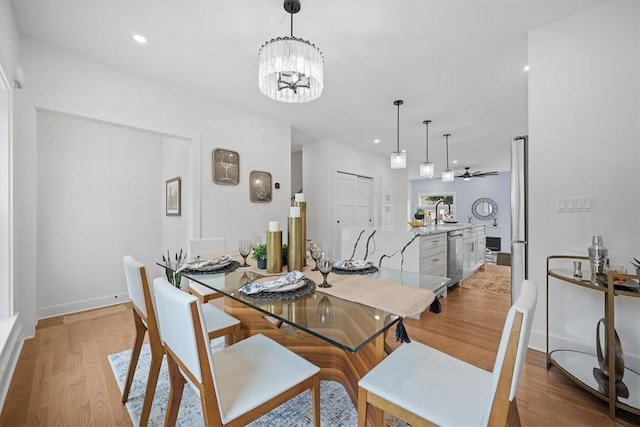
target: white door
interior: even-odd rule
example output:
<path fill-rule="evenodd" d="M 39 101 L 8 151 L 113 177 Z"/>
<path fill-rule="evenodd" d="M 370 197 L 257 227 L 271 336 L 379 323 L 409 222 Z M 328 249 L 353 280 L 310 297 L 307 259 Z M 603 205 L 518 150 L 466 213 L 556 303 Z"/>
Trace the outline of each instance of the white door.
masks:
<path fill-rule="evenodd" d="M 373 226 L 373 213 L 372 200 L 373 180 L 372 178 L 341 172 L 336 172 L 336 180 L 335 178 L 336 189 L 335 193 L 336 197 L 335 239 L 334 241 L 336 249 L 340 247 L 341 229 L 347 227 L 368 227 Z"/>

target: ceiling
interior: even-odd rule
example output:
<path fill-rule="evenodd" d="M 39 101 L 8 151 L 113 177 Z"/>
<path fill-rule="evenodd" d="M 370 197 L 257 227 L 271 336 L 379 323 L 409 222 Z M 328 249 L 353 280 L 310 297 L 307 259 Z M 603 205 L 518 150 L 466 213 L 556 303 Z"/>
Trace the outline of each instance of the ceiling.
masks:
<path fill-rule="evenodd" d="M 385 155 L 397 148 L 397 99 L 405 100 L 400 109 L 399 145 L 407 151 L 409 178 L 415 178 L 426 155 L 424 119 L 433 120 L 429 128 L 429 158 L 436 163 L 436 172 L 446 168 L 444 133 L 450 133 L 449 160 L 458 175 L 467 167 L 472 171 L 509 170 L 510 138 L 527 133 L 527 51 L 527 34 L 531 30 L 593 6 L 602 0 L 386 0 L 302 0 L 302 10 L 294 16 L 294 35 L 314 43 L 324 53 L 324 91 L 320 98 L 308 104 L 281 104 L 260 94 L 257 84 L 257 51 L 264 42 L 290 33 L 290 16 L 283 10 L 283 0 L 228 1 L 182 0 L 11 0 L 19 32 L 25 36 L 83 55 L 113 66 L 193 92 L 242 109 L 292 125 L 293 151 L 310 142 L 328 139 Z M 140 46 L 131 39 L 134 32 L 144 35 L 149 43 Z"/>

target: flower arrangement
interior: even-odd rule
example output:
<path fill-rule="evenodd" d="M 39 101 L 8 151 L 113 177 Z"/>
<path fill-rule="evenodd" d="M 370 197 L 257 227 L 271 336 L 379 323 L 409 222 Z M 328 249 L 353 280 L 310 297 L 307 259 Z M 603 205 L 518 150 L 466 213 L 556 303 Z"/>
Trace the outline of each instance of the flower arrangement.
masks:
<path fill-rule="evenodd" d="M 165 268 L 165 273 L 168 281 L 176 288 L 181 289 L 181 280 L 182 276 L 180 274 Z M 180 252 L 175 254 L 175 259 L 176 267 L 179 266 L 186 257 L 186 254 L 183 255 L 183 250 L 180 248 Z M 166 263 L 173 262 L 169 251 L 167 251 L 167 256 L 162 255 L 163 262 Z"/>

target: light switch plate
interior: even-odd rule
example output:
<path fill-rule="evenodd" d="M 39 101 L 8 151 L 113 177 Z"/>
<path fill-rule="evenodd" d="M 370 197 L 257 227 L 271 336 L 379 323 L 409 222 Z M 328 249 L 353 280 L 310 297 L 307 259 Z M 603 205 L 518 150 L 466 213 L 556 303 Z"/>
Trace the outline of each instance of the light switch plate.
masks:
<path fill-rule="evenodd" d="M 571 197 L 560 197 L 556 198 L 557 212 L 560 213 L 595 212 L 595 200 L 594 196 L 575 196 Z"/>

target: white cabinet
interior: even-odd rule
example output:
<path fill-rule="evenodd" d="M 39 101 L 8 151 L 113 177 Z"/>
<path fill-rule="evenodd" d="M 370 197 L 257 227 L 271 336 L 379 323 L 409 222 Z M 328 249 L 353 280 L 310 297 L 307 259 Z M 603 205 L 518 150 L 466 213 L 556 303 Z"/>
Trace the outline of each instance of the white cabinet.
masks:
<path fill-rule="evenodd" d="M 476 230 L 477 237 L 476 260 L 476 264 L 478 268 L 485 263 L 486 241 L 485 231 L 484 227 L 477 227 Z"/>
<path fill-rule="evenodd" d="M 465 278 L 471 274 L 484 264 L 485 260 L 485 235 L 484 226 L 476 227 L 465 229 L 463 235 L 463 244 L 464 248 L 463 253 L 463 278 Z"/>
<path fill-rule="evenodd" d="M 447 277 L 447 233 L 438 233 L 440 234 L 428 235 L 422 235 L 420 238 L 420 273 L 425 274 L 442 277 Z"/>

